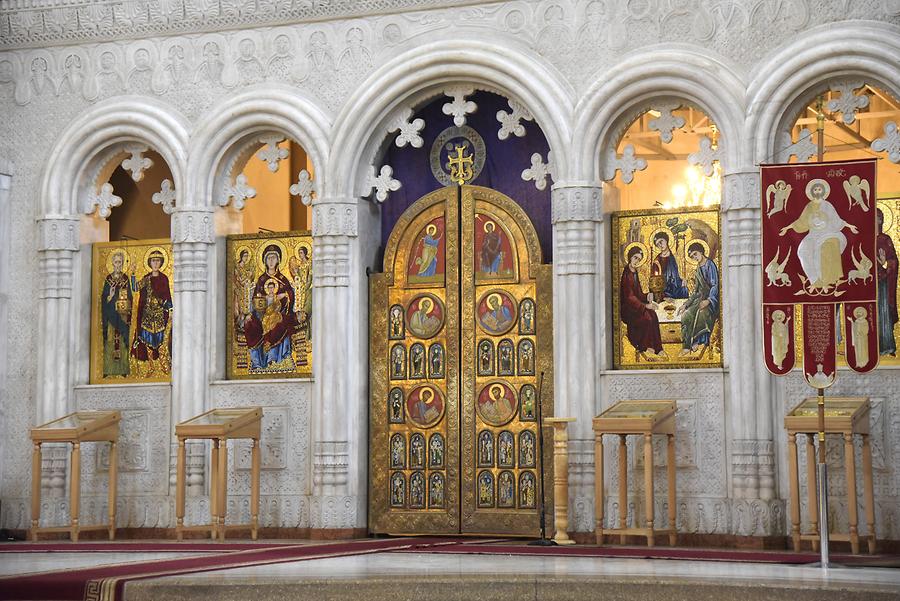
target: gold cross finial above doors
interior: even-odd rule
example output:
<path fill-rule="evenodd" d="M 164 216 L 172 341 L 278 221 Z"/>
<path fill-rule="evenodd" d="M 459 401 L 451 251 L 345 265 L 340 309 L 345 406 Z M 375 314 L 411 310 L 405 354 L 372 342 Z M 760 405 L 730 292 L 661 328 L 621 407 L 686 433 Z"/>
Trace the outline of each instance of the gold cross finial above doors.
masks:
<path fill-rule="evenodd" d="M 455 146 L 456 156 L 450 155 L 448 163 L 451 171 L 451 179 L 461 186 L 473 178 L 473 170 L 474 160 L 472 155 L 464 155 L 465 145 Z"/>

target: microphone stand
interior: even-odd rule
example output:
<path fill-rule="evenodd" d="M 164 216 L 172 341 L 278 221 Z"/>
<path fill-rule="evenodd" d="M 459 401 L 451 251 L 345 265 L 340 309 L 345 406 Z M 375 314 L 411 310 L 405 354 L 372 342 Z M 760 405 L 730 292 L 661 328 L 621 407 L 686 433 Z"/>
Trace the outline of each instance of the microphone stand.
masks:
<path fill-rule="evenodd" d="M 542 390 L 543 386 L 544 372 L 541 371 L 537 399 L 538 450 L 540 477 L 540 494 L 539 507 L 540 539 L 531 541 L 527 544 L 533 546 L 554 546 L 558 544 L 554 541 L 546 538 L 546 521 L 544 495 L 545 488 L 544 484 L 545 478 L 543 451 L 543 442 L 542 403 Z"/>

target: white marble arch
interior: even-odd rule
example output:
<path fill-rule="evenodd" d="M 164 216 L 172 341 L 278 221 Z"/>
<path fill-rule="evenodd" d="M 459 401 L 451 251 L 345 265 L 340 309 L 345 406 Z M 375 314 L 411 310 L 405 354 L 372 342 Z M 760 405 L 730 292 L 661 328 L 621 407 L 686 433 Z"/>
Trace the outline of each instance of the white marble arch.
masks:
<path fill-rule="evenodd" d="M 73 410 L 73 385 L 86 381 L 86 374 L 77 374 L 74 365 L 77 331 L 71 325 L 79 308 L 72 303 L 73 292 L 87 285 L 75 265 L 76 252 L 80 249 L 80 216 L 94 212 L 92 207 L 85 206 L 84 199 L 102 183 L 95 180 L 102 175 L 109 176 L 110 161 L 122 156 L 122 144 L 132 142 L 144 145 L 158 152 L 169 165 L 177 192 L 184 188 L 189 125 L 174 107 L 155 99 L 135 96 L 126 96 L 99 103 L 76 118 L 59 138 L 48 158 L 42 175 L 38 210 L 40 270 L 40 307 L 41 315 L 37 348 L 38 360 L 35 417 L 37 423 Z M 61 347 L 71 352 L 53 352 Z"/>
<path fill-rule="evenodd" d="M 887 23 L 871 21 L 855 21 L 819 26 L 779 48 L 756 66 L 748 87 L 748 107 L 746 123 L 747 141 L 752 143 L 752 158 L 754 163 L 774 161 L 779 158 L 777 150 L 784 133 L 789 132 L 803 103 L 831 81 L 845 78 L 862 79 L 900 97 L 900 61 L 895 60 L 900 53 L 900 27 Z"/>
<path fill-rule="evenodd" d="M 314 204 L 314 230 L 318 251 L 317 275 L 323 294 L 316 298 L 315 319 L 320 323 L 330 315 L 328 332 L 316 331 L 317 360 L 333 365 L 355 364 L 355 369 L 331 370 L 316 379 L 315 389 L 349 410 L 342 415 L 326 406 L 315 421 L 323 435 L 313 442 L 314 485 L 330 496 L 352 495 L 358 509 L 357 526 L 365 525 L 367 451 L 368 323 L 368 299 L 365 267 L 381 268 L 373 262 L 381 238 L 377 210 L 373 203 L 361 202 L 366 174 L 388 134 L 387 127 L 398 112 L 414 106 L 448 88 L 460 85 L 499 92 L 524 104 L 541 127 L 557 162 L 568 160 L 573 90 L 543 59 L 527 51 L 511 53 L 504 45 L 464 36 L 451 36 L 441 32 L 431 42 L 402 53 L 380 67 L 358 86 L 359 93 L 349 98 L 336 118 L 332 139 L 333 154 L 325 173 L 322 196 Z"/>

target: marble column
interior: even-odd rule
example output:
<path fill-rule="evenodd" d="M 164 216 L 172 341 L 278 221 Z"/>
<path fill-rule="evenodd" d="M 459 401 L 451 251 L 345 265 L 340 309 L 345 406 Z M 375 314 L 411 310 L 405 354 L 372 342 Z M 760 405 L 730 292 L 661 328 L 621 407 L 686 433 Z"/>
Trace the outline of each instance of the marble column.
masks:
<path fill-rule="evenodd" d="M 172 377 L 172 413 L 174 424 L 208 410 L 208 389 L 210 366 L 209 348 L 213 341 L 209 292 L 212 279 L 210 272 L 210 257 L 214 242 L 214 216 L 210 209 L 176 209 L 171 218 L 171 237 L 173 246 Z M 204 491 L 205 446 L 203 442 L 189 441 L 188 462 L 187 495 L 192 496 L 202 495 Z M 170 453 L 170 482 L 173 482 L 176 453 Z"/>
<path fill-rule="evenodd" d="M 361 281 L 353 275 L 358 262 L 358 203 L 352 198 L 317 198 L 313 204 L 313 242 L 314 246 L 313 279 L 313 308 L 314 390 L 312 408 L 312 424 L 313 486 L 310 514 L 310 526 L 315 531 L 335 531 L 358 527 L 360 494 L 364 499 L 365 473 L 365 454 L 358 451 L 367 447 L 365 382 L 360 382 L 358 367 L 367 363 L 367 336 L 361 336 L 360 324 L 364 322 L 366 294 Z"/>
<path fill-rule="evenodd" d="M 758 171 L 753 169 L 727 173 L 724 178 L 723 219 L 726 310 L 722 313 L 726 329 L 725 361 L 728 368 L 730 394 L 728 398 L 730 421 L 729 427 L 731 466 L 731 494 L 736 499 L 759 500 L 767 503 L 775 498 L 774 450 L 771 379 L 763 364 L 760 317 L 760 260 L 760 196 Z M 743 534 L 767 534 L 771 532 L 748 532 Z"/>
<path fill-rule="evenodd" d="M 7 424 L 11 422 L 7 413 L 7 380 L 8 366 L 7 361 L 9 342 L 8 303 L 9 301 L 9 274 L 12 232 L 11 221 L 11 204 L 10 197 L 12 165 L 4 159 L 0 157 L 0 423 Z M 0 461 L 5 461 L 7 445 L 6 436 L 0 436 Z"/>
<path fill-rule="evenodd" d="M 603 264 L 605 254 L 601 248 L 602 218 L 602 195 L 600 186 L 581 183 L 559 182 L 553 186 L 551 198 L 554 258 L 553 269 L 554 326 L 554 415 L 573 416 L 575 420 L 570 429 L 569 450 L 570 474 L 570 530 L 593 530 L 593 445 L 592 420 L 598 405 L 598 373 L 605 368 L 604 334 L 607 309 L 607 295 L 602 292 L 599 265 Z"/>

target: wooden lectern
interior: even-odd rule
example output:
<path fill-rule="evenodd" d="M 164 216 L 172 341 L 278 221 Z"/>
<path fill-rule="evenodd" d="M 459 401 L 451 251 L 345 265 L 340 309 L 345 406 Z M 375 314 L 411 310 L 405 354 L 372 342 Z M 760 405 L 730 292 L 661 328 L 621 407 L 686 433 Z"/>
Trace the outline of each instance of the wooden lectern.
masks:
<path fill-rule="evenodd" d="M 784 421 L 788 434 L 788 451 L 792 529 L 791 534 L 794 551 L 800 551 L 801 540 L 810 540 L 816 550 L 819 539 L 819 529 L 817 511 L 818 503 L 816 481 L 816 449 L 814 445 L 814 434 L 819 431 L 817 397 L 812 397 L 804 400 L 790 411 Z M 868 549 L 870 554 L 874 554 L 876 545 L 872 459 L 869 435 L 869 399 L 865 397 L 831 397 L 825 399 L 825 433 L 842 435 L 844 445 L 844 456 L 848 496 L 847 500 L 849 528 L 849 534 L 828 534 L 831 540 L 850 541 L 853 554 L 859 553 L 859 544 L 855 456 L 853 441 L 853 434 L 861 435 L 862 442 L 863 479 L 864 485 L 864 505 L 868 530 Z M 800 527 L 799 483 L 798 456 L 796 438 L 798 434 L 806 434 L 807 468 L 807 486 L 809 498 L 809 509 L 812 534 L 802 534 Z M 819 452 L 824 453 L 825 449 L 820 446 Z"/>
<path fill-rule="evenodd" d="M 67 532 L 73 542 L 77 542 L 80 531 L 93 530 L 108 530 L 109 539 L 113 540 L 115 536 L 117 484 L 117 444 L 121 415 L 119 411 L 78 411 L 31 429 L 30 436 L 33 442 L 31 527 L 30 534 L 31 541 L 36 541 L 40 533 Z M 71 443 L 70 504 L 70 525 L 61 527 L 39 527 L 40 509 L 42 453 L 41 449 L 42 443 Z M 84 526 L 79 523 L 81 451 L 80 444 L 84 442 L 110 442 L 109 469 L 108 505 L 109 522 L 105 524 Z"/>
<path fill-rule="evenodd" d="M 605 535 L 620 534 L 620 542 L 624 544 L 626 535 L 646 536 L 648 546 L 654 546 L 656 534 L 668 534 L 670 546 L 676 544 L 676 477 L 675 454 L 675 418 L 676 404 L 674 400 L 626 400 L 616 404 L 593 419 L 593 428 L 595 435 L 595 507 L 596 527 L 595 532 L 597 544 L 602 546 Z M 627 528 L 628 495 L 627 490 L 627 435 L 642 435 L 644 441 L 645 527 Z M 619 475 L 619 528 L 604 528 L 604 486 L 602 437 L 605 433 L 619 435 L 618 471 Z M 654 502 L 652 437 L 655 433 L 667 435 L 668 515 L 670 529 L 654 529 Z"/>
<path fill-rule="evenodd" d="M 250 529 L 252 539 L 257 540 L 258 527 L 260 472 L 259 443 L 263 411 L 260 407 L 214 409 L 176 425 L 175 431 L 178 442 L 176 498 L 176 532 L 178 540 L 182 540 L 184 531 L 209 531 L 213 540 L 218 535 L 221 541 L 225 539 L 226 529 Z M 185 443 L 187 439 L 212 439 L 210 490 L 210 503 L 211 523 L 206 525 L 184 526 L 185 502 Z M 252 439 L 251 492 L 251 525 L 225 525 L 227 501 L 227 439 Z"/>

